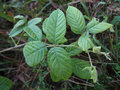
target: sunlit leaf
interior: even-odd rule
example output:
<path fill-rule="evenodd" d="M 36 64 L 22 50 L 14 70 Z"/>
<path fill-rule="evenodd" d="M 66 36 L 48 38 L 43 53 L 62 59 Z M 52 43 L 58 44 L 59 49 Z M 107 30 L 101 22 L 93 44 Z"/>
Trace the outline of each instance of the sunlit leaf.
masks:
<path fill-rule="evenodd" d="M 26 26 L 24 29 L 24 30 L 29 36 L 35 40 L 41 41 L 42 39 L 42 33 L 39 27 L 35 25 L 31 25 L 33 26 Z"/>
<path fill-rule="evenodd" d="M 26 22 L 26 20 L 19 20 L 14 26 L 14 28 L 16 28 L 25 24 Z"/>
<path fill-rule="evenodd" d="M 64 38 L 66 31 L 66 21 L 64 13 L 59 9 L 56 10 L 52 12 L 52 13 L 47 20 L 47 22 L 46 26 L 47 30 L 45 31 L 47 38 L 49 41 L 50 42 L 55 44 L 62 43 L 64 42 L 62 41 Z"/>
<path fill-rule="evenodd" d="M 42 20 L 42 18 L 34 18 L 29 21 L 28 22 L 29 27 L 31 25 L 35 25 L 41 22 Z"/>
<path fill-rule="evenodd" d="M 88 30 L 99 23 L 99 21 L 95 18 L 93 18 L 87 25 L 87 30 Z"/>
<path fill-rule="evenodd" d="M 73 71 L 73 65 L 71 59 L 68 54 L 63 48 L 59 47 L 54 47 L 53 49 L 52 47 L 48 53 L 48 59 L 47 57 L 48 64 L 50 68 L 50 74 L 53 81 L 57 82 L 61 80 L 67 80 L 71 75 Z"/>
<path fill-rule="evenodd" d="M 12 30 L 9 35 L 11 37 L 13 37 L 19 34 L 23 31 L 25 26 L 23 25 L 18 27 L 12 29 Z"/>
<path fill-rule="evenodd" d="M 24 19 L 24 16 L 20 15 L 18 15 L 13 18 L 15 19 Z"/>
<path fill-rule="evenodd" d="M 89 36 L 88 35 L 87 36 L 85 32 L 82 36 L 81 35 L 78 41 L 78 44 L 79 46 L 82 50 L 87 52 L 89 48 L 90 49 L 94 47 L 94 45 Z"/>
<path fill-rule="evenodd" d="M 111 28 L 113 25 L 105 22 L 102 22 L 94 26 L 87 30 L 90 31 L 88 32 L 95 34 L 100 33 L 106 30 Z"/>
<path fill-rule="evenodd" d="M 11 31 L 9 35 L 11 37 L 13 37 L 19 34 L 23 31 L 25 26 L 26 20 L 25 19 L 23 20 L 19 20 L 15 25 Z"/>
<path fill-rule="evenodd" d="M 69 6 L 66 12 L 67 17 L 67 21 L 70 26 L 72 31 L 76 34 L 80 34 L 84 32 L 85 30 L 85 21 L 83 16 L 84 15 L 80 12 L 81 11 L 76 8 L 72 6 Z"/>
<path fill-rule="evenodd" d="M 46 54 L 47 54 L 47 49 L 44 43 L 39 41 L 30 41 L 32 42 L 28 42 L 25 46 L 23 50 L 23 52 L 25 59 L 26 63 L 30 66 L 35 66 L 39 64 L 40 64 L 40 62 L 44 59 Z"/>

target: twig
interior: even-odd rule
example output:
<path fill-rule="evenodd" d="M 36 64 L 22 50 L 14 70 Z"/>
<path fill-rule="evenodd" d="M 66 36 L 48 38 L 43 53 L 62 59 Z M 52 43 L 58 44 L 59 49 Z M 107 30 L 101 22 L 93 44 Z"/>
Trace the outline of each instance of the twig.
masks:
<path fill-rule="evenodd" d="M 0 51 L 0 53 L 1 53 L 12 50 L 18 48 L 19 48 L 25 45 L 26 43 L 18 45 L 17 45 L 13 47 L 8 48 Z"/>
<path fill-rule="evenodd" d="M 74 76 L 71 77 L 73 78 L 80 81 L 87 83 L 89 83 L 87 81 L 80 79 Z M 90 84 L 91 84 L 91 83 L 90 82 Z"/>
<path fill-rule="evenodd" d="M 120 80 L 115 80 L 117 81 L 112 81 L 109 83 L 113 83 L 120 82 Z"/>
<path fill-rule="evenodd" d="M 17 45 L 14 39 L 12 38 L 11 38 L 15 46 Z"/>
<path fill-rule="evenodd" d="M 79 1 L 74 1 L 67 4 L 69 5 L 79 3 L 81 2 L 78 0 Z"/>
<path fill-rule="evenodd" d="M 19 39 L 18 38 L 18 42 L 16 44 L 18 45 L 20 42 L 24 33 L 25 32 L 22 32 Z"/>
<path fill-rule="evenodd" d="M 81 84 L 82 85 L 94 87 L 94 85 L 93 84 L 89 84 L 76 82 L 70 79 L 68 79 L 68 81 L 76 84 L 79 85 Z"/>
<path fill-rule="evenodd" d="M 4 55 L 0 53 L 0 57 L 1 56 L 6 59 L 11 60 L 17 60 L 15 58 L 11 58 Z"/>

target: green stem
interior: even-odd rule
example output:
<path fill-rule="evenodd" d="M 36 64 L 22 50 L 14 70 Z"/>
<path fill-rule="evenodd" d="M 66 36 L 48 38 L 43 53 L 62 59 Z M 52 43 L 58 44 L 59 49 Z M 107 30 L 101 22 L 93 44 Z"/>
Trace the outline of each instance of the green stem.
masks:
<path fill-rule="evenodd" d="M 24 33 L 23 31 L 22 34 L 21 34 L 19 39 L 17 43 L 17 45 L 18 45 Z"/>
<path fill-rule="evenodd" d="M 92 68 L 93 66 L 92 62 L 89 52 L 87 53 L 88 55 L 91 66 Z"/>
<path fill-rule="evenodd" d="M 11 38 L 15 46 L 17 46 L 17 45 L 13 38 Z"/>
<path fill-rule="evenodd" d="M 49 47 L 56 47 L 54 46 L 63 47 L 75 47 L 81 49 L 80 47 L 73 45 L 58 45 L 46 44 L 48 48 Z"/>

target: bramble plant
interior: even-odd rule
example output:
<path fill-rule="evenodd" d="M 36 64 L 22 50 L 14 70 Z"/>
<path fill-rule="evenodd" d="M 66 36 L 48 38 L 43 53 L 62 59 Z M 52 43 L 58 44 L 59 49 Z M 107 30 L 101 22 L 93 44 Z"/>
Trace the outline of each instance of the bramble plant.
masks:
<path fill-rule="evenodd" d="M 110 59 L 109 54 L 104 52 L 102 52 L 100 51 L 101 47 L 96 45 L 91 38 L 91 36 L 95 36 L 95 35 L 104 31 L 108 29 L 112 29 L 112 26 L 114 25 L 104 22 L 100 22 L 95 18 L 94 18 L 86 25 L 84 17 L 82 13 L 76 8 L 72 6 L 69 6 L 66 12 L 66 18 L 63 12 L 59 9 L 53 11 L 49 17 L 45 19 L 42 25 L 42 29 L 49 43 L 43 42 L 42 41 L 42 32 L 41 30 L 36 24 L 40 23 L 43 20 L 40 18 L 35 18 L 31 20 L 27 21 L 23 16 L 19 15 L 14 18 L 16 19 L 20 19 L 16 24 L 10 33 L 10 37 L 13 37 L 19 34 L 24 31 L 29 37 L 29 41 L 25 46 L 23 49 L 23 53 L 27 64 L 32 67 L 36 67 L 37 65 L 41 64 L 42 60 L 47 59 L 48 66 L 50 69 L 50 75 L 53 81 L 56 82 L 60 81 L 61 80 L 66 80 L 71 77 L 72 73 L 73 73 L 80 78 L 90 80 L 88 79 L 92 79 L 95 84 L 97 81 L 97 77 L 98 77 L 96 68 L 92 63 L 91 58 L 89 53 L 91 52 L 99 54 L 103 54 L 109 59 Z M 66 19 L 69 26 L 70 26 L 73 33 L 81 35 L 80 36 L 80 37 L 77 41 L 70 44 L 71 45 L 66 45 L 63 43 L 67 42 L 67 38 L 65 38 L 66 30 Z M 75 58 L 70 57 L 73 56 L 78 55 L 82 52 L 86 52 L 88 55 L 90 62 L 90 63 L 87 61 Z M 30 39 L 31 37 L 31 41 Z"/>

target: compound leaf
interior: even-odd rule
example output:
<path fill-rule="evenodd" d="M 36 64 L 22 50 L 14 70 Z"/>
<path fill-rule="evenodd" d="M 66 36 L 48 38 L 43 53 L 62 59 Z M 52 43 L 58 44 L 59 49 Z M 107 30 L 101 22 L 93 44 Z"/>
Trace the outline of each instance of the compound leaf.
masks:
<path fill-rule="evenodd" d="M 24 30 L 29 36 L 35 40 L 41 41 L 42 39 L 42 33 L 39 27 L 35 25 L 31 25 L 33 26 L 26 26 L 24 29 Z"/>
<path fill-rule="evenodd" d="M 96 34 L 104 31 L 112 27 L 114 25 L 104 22 L 102 22 L 94 26 L 87 30 L 91 33 Z"/>
<path fill-rule="evenodd" d="M 44 58 L 47 52 L 47 49 L 44 43 L 39 41 L 30 41 L 32 42 L 28 42 L 25 46 L 23 50 L 23 55 L 24 53 L 26 63 L 30 66 L 34 66 L 39 64 Z"/>
<path fill-rule="evenodd" d="M 66 21 L 64 13 L 59 9 L 56 10 L 52 12 L 52 13 L 47 20 L 46 29 L 47 27 L 46 34 L 47 38 L 49 41 L 50 42 L 55 44 L 62 43 L 64 42 L 62 41 L 66 32 Z"/>
<path fill-rule="evenodd" d="M 80 12 L 81 11 L 76 8 L 72 6 L 69 6 L 66 12 L 67 16 L 67 21 L 70 26 L 72 31 L 76 34 L 81 34 L 85 29 L 85 21 L 83 16 L 84 15 Z"/>
<path fill-rule="evenodd" d="M 74 58 L 72 58 L 72 61 L 74 65 L 73 68 L 74 66 L 73 71 L 73 73 L 77 76 L 83 79 L 90 79 L 91 78 L 91 74 L 90 70 L 91 70 L 90 64 L 86 61 L 80 59 Z"/>
<path fill-rule="evenodd" d="M 59 47 L 54 47 L 53 49 L 52 47 L 48 53 L 48 61 L 47 59 L 48 63 L 48 64 L 50 68 L 50 74 L 53 81 L 57 82 L 61 80 L 67 80 L 71 75 L 73 71 L 73 65 L 71 59 L 68 54 L 63 48 Z"/>
<path fill-rule="evenodd" d="M 1 76 L 0 77 L 0 90 L 11 90 L 9 89 L 13 86 L 13 82 L 9 79 L 5 77 Z"/>

